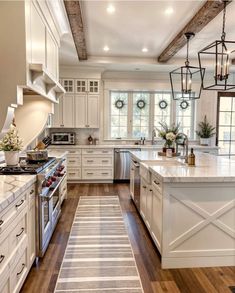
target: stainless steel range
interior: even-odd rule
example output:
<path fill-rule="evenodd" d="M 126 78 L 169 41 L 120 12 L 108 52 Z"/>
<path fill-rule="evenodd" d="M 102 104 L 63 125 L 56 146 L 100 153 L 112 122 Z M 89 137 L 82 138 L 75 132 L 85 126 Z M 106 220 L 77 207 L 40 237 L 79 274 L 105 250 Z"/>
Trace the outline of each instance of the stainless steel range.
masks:
<path fill-rule="evenodd" d="M 66 176 L 66 172 L 65 159 L 50 158 L 46 161 L 42 162 L 34 163 L 27 162 L 26 158 L 21 158 L 19 166 L 13 167 L 0 167 L 0 174 L 37 174 L 37 189 L 36 212 L 36 228 L 37 250 L 37 257 L 42 257 L 44 254 L 47 248 L 52 235 L 61 212 L 61 207 L 59 187 Z"/>

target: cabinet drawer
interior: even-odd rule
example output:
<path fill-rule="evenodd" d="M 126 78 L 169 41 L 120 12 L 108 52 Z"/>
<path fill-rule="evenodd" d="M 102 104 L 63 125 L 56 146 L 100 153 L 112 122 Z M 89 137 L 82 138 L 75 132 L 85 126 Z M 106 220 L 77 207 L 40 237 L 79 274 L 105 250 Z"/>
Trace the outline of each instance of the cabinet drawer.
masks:
<path fill-rule="evenodd" d="M 82 149 L 82 154 L 100 154 L 109 155 L 107 154 L 112 155 L 113 153 L 113 149 L 98 149 L 92 148 L 94 149 Z"/>
<path fill-rule="evenodd" d="M 113 157 L 110 155 L 99 157 L 89 156 L 85 156 L 85 154 L 82 158 L 82 163 L 83 167 L 95 166 L 99 167 L 106 166 L 112 167 L 113 163 Z"/>
<path fill-rule="evenodd" d="M 151 173 L 146 167 L 141 164 L 140 165 L 140 176 L 145 180 L 147 184 L 151 184 Z"/>
<path fill-rule="evenodd" d="M 88 180 L 86 179 L 98 180 L 113 179 L 113 169 L 111 168 L 103 169 L 99 169 L 83 168 L 82 173 L 82 179 Z"/>
<path fill-rule="evenodd" d="M 7 237 L 2 241 L 0 241 L 0 271 L 7 262 L 10 254 L 9 247 L 9 238 Z"/>
<path fill-rule="evenodd" d="M 27 192 L 29 191 L 25 191 L 22 196 L 17 199 L 11 207 L 4 213 L 0 215 L 0 235 L 8 226 L 27 205 Z"/>
<path fill-rule="evenodd" d="M 67 170 L 67 179 L 70 180 L 81 179 L 81 168 L 74 169 L 70 168 Z"/>
<path fill-rule="evenodd" d="M 76 157 L 69 156 L 67 160 L 67 166 L 68 168 L 73 167 L 80 167 L 81 165 L 81 155 L 80 155 Z"/>
<path fill-rule="evenodd" d="M 29 202 L 29 206 L 30 206 L 35 203 L 36 191 L 36 187 L 34 183 L 27 191 L 27 194 Z"/>
<path fill-rule="evenodd" d="M 152 175 L 152 188 L 155 189 L 161 193 L 162 191 L 162 180 L 155 175 Z"/>
<path fill-rule="evenodd" d="M 74 156 L 82 154 L 81 153 L 81 149 L 70 149 L 66 150 L 68 151 L 68 159 L 70 156 Z"/>
<path fill-rule="evenodd" d="M 10 251 L 13 251 L 26 235 L 27 223 L 27 216 L 26 209 L 24 213 L 22 213 L 22 217 L 19 217 L 19 218 L 16 225 L 13 229 L 9 237 L 9 247 Z"/>
<path fill-rule="evenodd" d="M 27 274 L 28 269 L 27 258 L 27 248 L 26 248 L 23 253 L 12 272 L 10 278 L 10 282 L 11 292 L 19 292 L 22 285 Z"/>

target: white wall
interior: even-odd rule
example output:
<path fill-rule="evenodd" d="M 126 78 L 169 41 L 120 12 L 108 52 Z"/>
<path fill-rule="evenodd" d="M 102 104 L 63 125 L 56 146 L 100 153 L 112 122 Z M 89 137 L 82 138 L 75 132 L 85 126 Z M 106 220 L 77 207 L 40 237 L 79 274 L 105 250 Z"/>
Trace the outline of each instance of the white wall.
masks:
<path fill-rule="evenodd" d="M 108 122 L 104 120 L 104 111 L 107 100 L 109 96 L 109 90 L 135 90 L 170 91 L 169 73 L 167 72 L 160 73 L 150 72 L 142 72 L 138 71 L 130 72 L 125 71 L 125 72 L 110 71 L 102 72 L 102 69 L 98 68 L 91 69 L 87 69 L 76 67 L 62 67 L 60 70 L 61 78 L 96 78 L 101 79 L 100 96 L 100 130 L 94 134 L 99 135 L 100 143 L 111 144 L 115 142 L 121 144 L 117 141 L 104 141 L 105 134 L 104 133 L 104 124 Z M 200 99 L 196 101 L 196 119 L 197 123 L 203 119 L 206 114 L 210 123 L 215 126 L 216 122 L 217 96 L 217 92 L 213 91 L 203 91 Z M 89 131 L 80 128 L 79 134 L 84 142 L 84 137 L 83 132 L 86 136 Z"/>

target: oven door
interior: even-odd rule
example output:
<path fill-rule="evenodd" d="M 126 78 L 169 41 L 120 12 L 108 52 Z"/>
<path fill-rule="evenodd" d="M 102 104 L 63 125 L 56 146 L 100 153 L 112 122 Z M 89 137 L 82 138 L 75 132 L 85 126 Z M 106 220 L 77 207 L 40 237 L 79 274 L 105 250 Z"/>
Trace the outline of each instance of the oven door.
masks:
<path fill-rule="evenodd" d="M 70 144 L 70 133 L 53 133 L 52 136 L 52 142 L 50 143 L 55 144 Z"/>
<path fill-rule="evenodd" d="M 53 230 L 57 222 L 61 211 L 60 194 L 60 190 L 57 186 L 57 188 L 53 194 L 52 199 L 51 197 L 52 205 L 52 228 Z"/>
<path fill-rule="evenodd" d="M 52 231 L 52 201 L 47 199 L 48 198 L 40 197 L 39 198 L 39 245 L 38 244 L 39 249 L 38 253 L 41 258 L 44 254 L 49 243 Z"/>

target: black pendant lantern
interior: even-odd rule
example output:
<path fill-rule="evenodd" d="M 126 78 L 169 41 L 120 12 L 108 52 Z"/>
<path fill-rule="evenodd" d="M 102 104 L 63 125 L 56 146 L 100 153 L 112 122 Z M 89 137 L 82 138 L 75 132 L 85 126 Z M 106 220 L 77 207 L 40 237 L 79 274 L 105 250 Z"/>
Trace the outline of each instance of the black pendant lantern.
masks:
<path fill-rule="evenodd" d="M 226 41 L 225 39 L 226 35 L 225 30 L 226 6 L 228 1 L 224 1 L 223 18 L 223 22 L 221 40 L 217 40 L 198 52 L 199 65 L 201 69 L 201 77 L 202 81 L 203 89 L 210 90 L 218 90 L 223 91 L 230 90 L 235 88 L 235 83 L 232 75 L 229 71 L 230 64 L 230 60 L 233 60 L 235 57 L 235 41 Z M 213 67 L 211 71 L 208 67 L 204 73 L 205 66 L 206 62 L 212 62 Z"/>
<path fill-rule="evenodd" d="M 201 98 L 200 97 L 202 88 L 201 77 L 201 73 L 203 74 L 204 71 L 198 67 L 194 67 L 189 65 L 189 41 L 195 34 L 191 32 L 185 33 L 185 35 L 187 41 L 187 54 L 186 58 L 185 65 L 170 72 L 170 79 L 172 92 L 172 96 L 174 100 L 188 100 L 188 101 Z"/>

